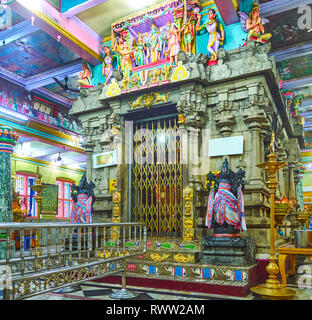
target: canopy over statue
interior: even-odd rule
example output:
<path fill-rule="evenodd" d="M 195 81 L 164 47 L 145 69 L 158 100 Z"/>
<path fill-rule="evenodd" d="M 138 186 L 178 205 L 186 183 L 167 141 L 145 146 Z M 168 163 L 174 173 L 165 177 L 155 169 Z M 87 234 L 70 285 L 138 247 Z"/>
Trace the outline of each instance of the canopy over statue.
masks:
<path fill-rule="evenodd" d="M 206 220 L 206 225 L 209 229 L 213 227 L 215 234 L 234 234 L 247 229 L 244 214 L 244 206 L 243 193 L 244 183 L 243 179 L 245 176 L 245 171 L 239 169 L 237 173 L 233 172 L 229 167 L 227 159 L 224 159 L 220 173 L 216 175 L 211 172 L 207 175 L 207 180 L 208 182 L 206 186 L 210 191 L 208 201 Z"/>

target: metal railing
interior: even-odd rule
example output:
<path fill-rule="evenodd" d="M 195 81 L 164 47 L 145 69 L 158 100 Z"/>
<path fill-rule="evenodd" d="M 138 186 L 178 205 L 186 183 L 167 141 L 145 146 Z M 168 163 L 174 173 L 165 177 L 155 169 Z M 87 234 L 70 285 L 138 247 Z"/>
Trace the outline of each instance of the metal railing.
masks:
<path fill-rule="evenodd" d="M 0 289 L 3 288 L 3 299 L 9 300 L 22 299 L 71 285 L 117 273 L 122 272 L 123 278 L 122 284 L 125 290 L 126 259 L 146 251 L 146 227 L 139 223 L 97 223 L 83 224 L 61 223 L 0 223 Z"/>

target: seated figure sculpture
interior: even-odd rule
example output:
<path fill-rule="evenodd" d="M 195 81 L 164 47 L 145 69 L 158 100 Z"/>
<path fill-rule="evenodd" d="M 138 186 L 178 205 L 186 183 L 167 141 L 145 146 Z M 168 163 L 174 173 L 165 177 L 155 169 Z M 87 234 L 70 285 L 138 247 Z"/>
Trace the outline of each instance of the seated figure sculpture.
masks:
<path fill-rule="evenodd" d="M 71 196 L 74 202 L 73 203 L 71 215 L 71 223 L 92 223 L 92 218 L 93 204 L 95 199 L 93 190 L 96 185 L 92 182 L 88 183 L 85 174 L 82 177 L 78 187 L 74 183 L 71 187 Z"/>
<path fill-rule="evenodd" d="M 251 40 L 262 43 L 266 43 L 272 36 L 272 34 L 270 33 L 265 33 L 264 28 L 264 24 L 268 24 L 269 20 L 260 17 L 260 8 L 257 2 L 254 2 L 253 7 L 251 11 L 248 16 L 246 13 L 239 11 L 236 13 L 239 15 L 242 29 L 248 34 L 247 36 L 247 40 Z"/>
<path fill-rule="evenodd" d="M 210 191 L 208 201 L 206 220 L 206 225 L 209 229 L 213 228 L 214 232 L 214 235 L 230 235 L 239 235 L 240 232 L 247 230 L 244 215 L 244 203 L 242 191 L 244 187 L 243 177 L 245 177 L 245 172 L 240 168 L 236 174 L 229 167 L 227 159 L 225 159 L 222 165 L 221 171 L 217 176 L 211 172 L 207 175 L 207 187 Z M 213 189 L 211 187 L 213 181 L 214 183 Z"/>

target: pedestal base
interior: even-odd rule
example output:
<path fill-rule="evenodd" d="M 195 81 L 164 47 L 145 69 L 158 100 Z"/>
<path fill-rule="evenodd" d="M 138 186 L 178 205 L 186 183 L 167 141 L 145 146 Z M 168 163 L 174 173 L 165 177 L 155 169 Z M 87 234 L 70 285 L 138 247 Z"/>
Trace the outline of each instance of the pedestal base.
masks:
<path fill-rule="evenodd" d="M 250 290 L 257 295 L 262 299 L 267 300 L 291 300 L 296 293 L 294 290 L 289 289 L 280 287 L 278 288 L 270 288 L 265 285 L 267 284 L 265 284 L 254 287 L 253 286 Z"/>
<path fill-rule="evenodd" d="M 65 293 L 69 293 L 81 290 L 80 286 L 78 285 L 72 285 L 70 286 L 69 286 L 55 290 L 52 292 L 55 293 L 60 294 Z"/>
<path fill-rule="evenodd" d="M 110 295 L 109 296 L 110 298 L 115 299 L 131 299 L 136 297 L 137 295 L 132 293 L 126 289 L 121 289 L 120 291 L 113 293 Z"/>
<path fill-rule="evenodd" d="M 208 236 L 203 238 L 201 257 L 201 263 L 204 264 L 218 265 L 239 266 L 251 265 L 255 263 L 255 245 L 254 240 L 250 237 L 239 237 L 238 238 L 236 234 L 234 238 L 229 235 L 226 237 L 220 237 Z"/>

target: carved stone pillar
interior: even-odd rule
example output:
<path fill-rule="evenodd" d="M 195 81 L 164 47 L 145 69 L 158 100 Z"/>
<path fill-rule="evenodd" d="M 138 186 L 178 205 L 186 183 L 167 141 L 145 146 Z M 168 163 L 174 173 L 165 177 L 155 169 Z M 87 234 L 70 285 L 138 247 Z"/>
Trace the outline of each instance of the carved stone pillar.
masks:
<path fill-rule="evenodd" d="M 216 125 L 222 137 L 227 137 L 231 136 L 232 131 L 232 127 L 236 124 L 236 120 L 234 116 L 232 114 L 226 115 L 223 113 L 222 112 L 218 118 L 216 118 Z"/>
<path fill-rule="evenodd" d="M 294 163 L 290 163 L 288 164 L 289 178 L 289 189 L 288 198 L 292 200 L 295 200 L 296 198 L 295 181 L 294 176 L 294 171 L 296 167 L 296 164 Z"/>
<path fill-rule="evenodd" d="M 251 156 L 249 157 L 250 161 L 249 163 L 250 177 L 250 184 L 262 184 L 262 176 L 261 169 L 256 166 L 256 165 L 261 163 L 262 159 L 261 158 L 261 153 L 260 149 L 261 143 L 260 144 L 261 125 L 266 119 L 265 113 L 260 111 L 258 112 L 248 112 L 243 115 L 244 121 L 248 128 L 249 132 L 249 143 L 247 148 L 249 151 Z"/>

